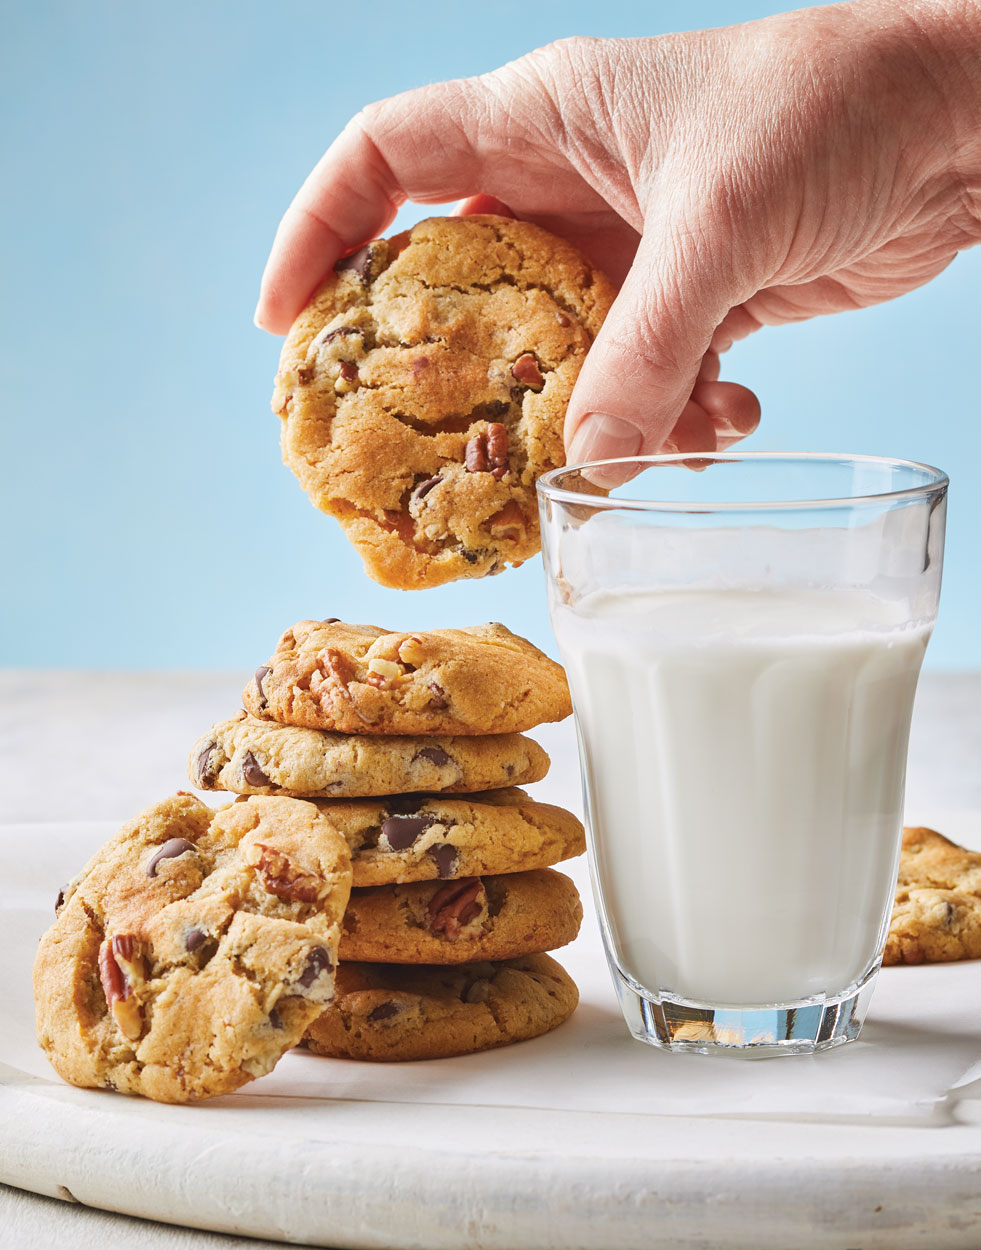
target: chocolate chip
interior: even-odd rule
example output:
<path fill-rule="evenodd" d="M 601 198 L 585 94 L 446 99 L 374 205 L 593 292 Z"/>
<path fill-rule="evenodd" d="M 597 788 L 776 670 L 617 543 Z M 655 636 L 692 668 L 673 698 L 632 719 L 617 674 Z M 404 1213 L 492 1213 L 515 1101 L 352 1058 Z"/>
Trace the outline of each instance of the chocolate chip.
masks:
<path fill-rule="evenodd" d="M 317 946 L 310 951 L 305 968 L 297 983 L 305 988 L 309 988 L 322 972 L 331 970 L 333 966 L 329 953 L 325 948 Z"/>
<path fill-rule="evenodd" d="M 146 865 L 146 875 L 151 878 L 157 876 L 157 866 L 161 860 L 179 857 L 189 851 L 195 853 L 196 847 L 190 842 L 181 838 L 172 838 L 159 847 Z"/>
<path fill-rule="evenodd" d="M 274 1008 L 269 1011 L 269 1021 L 271 1026 L 275 1029 L 280 1030 L 285 1027 L 282 1018 L 277 1010 Z"/>
<path fill-rule="evenodd" d="M 356 381 L 359 377 L 359 372 L 357 367 L 354 363 L 347 361 L 341 361 L 339 368 L 340 377 L 346 381 Z"/>
<path fill-rule="evenodd" d="M 568 327 L 571 323 L 570 318 L 565 314 L 561 312 L 556 312 L 556 318 L 559 325 L 564 328 Z"/>
<path fill-rule="evenodd" d="M 263 679 L 271 670 L 269 666 L 261 666 L 255 672 L 254 677 L 259 697 L 260 709 L 264 709 L 267 705 L 267 701 L 263 687 Z"/>
<path fill-rule="evenodd" d="M 384 268 L 388 257 L 388 247 L 384 240 L 374 240 L 352 254 L 337 261 L 334 267 L 335 272 L 353 271 L 364 285 L 370 284 Z"/>
<path fill-rule="evenodd" d="M 302 366 L 297 369 L 297 380 L 300 385 L 309 385 L 313 381 L 315 370 L 309 366 Z"/>
<path fill-rule="evenodd" d="M 321 623 L 326 624 L 339 623 L 340 618 L 324 618 Z"/>
<path fill-rule="evenodd" d="M 432 694 L 430 701 L 431 705 L 438 710 L 442 710 L 448 707 L 448 701 L 446 697 L 444 689 L 435 681 L 430 681 L 428 684 Z"/>
<path fill-rule="evenodd" d="M 477 563 L 480 557 L 479 552 L 461 547 L 459 552 L 468 563 L 473 564 Z"/>
<path fill-rule="evenodd" d="M 368 1022 L 377 1022 L 392 1018 L 399 1013 L 400 1009 L 399 1005 L 393 1002 L 385 1002 L 376 1007 L 368 1014 L 367 1018 Z"/>
<path fill-rule="evenodd" d="M 363 335 L 363 331 L 359 327 L 348 325 L 342 325 L 324 335 L 320 341 L 323 343 L 328 343 L 340 337 L 344 337 L 356 335 Z"/>
<path fill-rule="evenodd" d="M 441 748 L 435 746 L 431 746 L 419 750 L 413 758 L 418 759 L 422 758 L 427 760 L 439 768 L 452 763 L 451 757 Z"/>
<path fill-rule="evenodd" d="M 251 751 L 247 751 L 243 756 L 242 765 L 242 774 L 246 782 L 250 785 L 256 787 L 270 786 L 271 782 L 258 763 L 255 757 Z"/>
<path fill-rule="evenodd" d="M 411 367 L 414 379 L 418 380 L 421 375 L 429 366 L 429 358 L 423 355 L 418 357 L 413 360 Z"/>
<path fill-rule="evenodd" d="M 453 877 L 456 871 L 459 860 L 456 848 L 449 844 L 430 845 L 427 852 L 432 858 L 436 865 L 439 879 L 448 879 Z"/>
<path fill-rule="evenodd" d="M 58 894 L 55 906 L 55 915 L 59 913 L 65 902 L 66 891 L 68 887 L 67 885 L 61 889 Z"/>
<path fill-rule="evenodd" d="M 531 353 L 524 353 L 517 359 L 512 367 L 511 373 L 514 378 L 534 391 L 540 391 L 544 385 L 544 380 L 535 356 Z"/>
<path fill-rule="evenodd" d="M 184 942 L 187 952 L 193 952 L 197 950 L 204 944 L 207 939 L 207 933 L 200 928 L 194 927 L 187 931 Z"/>
<path fill-rule="evenodd" d="M 211 766 L 217 745 L 214 741 L 210 741 L 203 747 L 196 758 L 194 766 L 194 776 L 197 785 L 202 788 L 212 788 L 218 771 L 216 768 L 213 773 Z"/>
<path fill-rule="evenodd" d="M 425 498 L 428 493 L 442 480 L 441 476 L 437 474 L 420 482 L 414 489 L 411 494 L 411 498 L 418 500 Z"/>
<path fill-rule="evenodd" d="M 382 822 L 381 831 L 393 851 L 400 851 L 408 848 L 416 841 L 418 837 L 436 822 L 436 817 L 426 814 L 415 815 L 391 815 Z"/>

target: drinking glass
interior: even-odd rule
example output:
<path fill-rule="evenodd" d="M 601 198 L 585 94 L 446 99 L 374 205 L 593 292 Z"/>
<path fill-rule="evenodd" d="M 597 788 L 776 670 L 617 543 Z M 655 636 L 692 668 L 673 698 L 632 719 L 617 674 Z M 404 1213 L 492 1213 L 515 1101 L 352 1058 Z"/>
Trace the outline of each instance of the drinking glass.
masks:
<path fill-rule="evenodd" d="M 590 483 L 591 464 L 568 467 L 544 475 L 538 486 L 551 619 L 573 695 L 589 834 L 590 866 L 605 948 L 625 1020 L 636 1039 L 672 1049 L 763 1055 L 814 1052 L 858 1037 L 881 960 L 897 876 L 910 719 L 920 665 L 935 620 L 941 580 L 947 477 L 929 465 L 867 456 L 731 452 L 701 456 L 664 455 L 611 462 L 630 480 L 608 494 Z"/>

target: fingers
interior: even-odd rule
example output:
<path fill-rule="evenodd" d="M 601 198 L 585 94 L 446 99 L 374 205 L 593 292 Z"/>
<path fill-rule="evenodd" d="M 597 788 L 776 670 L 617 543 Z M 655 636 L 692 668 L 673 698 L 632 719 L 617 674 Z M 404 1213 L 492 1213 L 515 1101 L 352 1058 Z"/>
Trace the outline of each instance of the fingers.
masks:
<path fill-rule="evenodd" d="M 656 453 L 670 440 L 679 451 L 715 450 L 717 422 L 721 422 L 726 438 L 759 418 L 754 398 L 743 388 L 717 381 L 718 355 L 709 351 L 713 333 L 731 306 L 724 273 L 714 259 L 718 250 L 684 224 L 655 220 L 648 224 L 627 278 L 583 365 L 566 418 L 566 443 L 569 462 Z"/>
<path fill-rule="evenodd" d="M 493 214 L 514 219 L 517 215 L 501 200 L 491 195 L 485 194 L 477 194 L 462 201 L 455 206 L 452 212 L 452 216 L 463 216 L 479 214 Z"/>
<path fill-rule="evenodd" d="M 399 206 L 409 198 L 422 203 L 440 203 L 471 195 L 482 183 L 481 173 L 493 143 L 485 144 L 479 154 L 470 141 L 470 134 L 496 134 L 498 104 L 478 78 L 427 86 L 370 106 L 352 120 L 314 168 L 287 211 L 277 232 L 263 276 L 255 323 L 272 333 L 285 334 L 313 291 L 340 255 L 383 233 L 391 223 Z"/>

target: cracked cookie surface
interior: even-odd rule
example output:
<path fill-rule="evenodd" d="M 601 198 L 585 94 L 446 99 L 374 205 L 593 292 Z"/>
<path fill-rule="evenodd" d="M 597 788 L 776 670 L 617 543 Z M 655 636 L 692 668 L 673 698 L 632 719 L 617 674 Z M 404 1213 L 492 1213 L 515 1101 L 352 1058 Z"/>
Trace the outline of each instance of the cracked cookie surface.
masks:
<path fill-rule="evenodd" d="M 243 705 L 251 715 L 285 724 L 352 734 L 457 735 L 520 733 L 543 722 L 565 719 L 573 709 L 563 668 L 527 641 L 496 623 L 466 628 L 401 633 L 331 620 L 299 622 L 283 634 L 272 657 L 256 673 L 243 692 Z"/>
<path fill-rule="evenodd" d="M 540 1036 L 562 1024 L 573 1012 L 578 1002 L 578 988 L 562 967 L 547 955 L 536 955 L 504 962 L 484 962 L 448 967 L 371 964 L 342 964 L 337 971 L 337 998 L 308 1030 L 306 1044 L 313 1053 L 329 1057 L 374 1061 L 406 1061 L 444 1058 L 498 1047 Z"/>
<path fill-rule="evenodd" d="M 382 800 L 317 800 L 328 819 L 347 839 L 352 855 L 353 885 L 358 887 L 517 872 L 546 867 L 585 853 L 585 832 L 579 820 L 565 809 L 535 801 L 519 788 L 509 788 L 470 796 L 412 795 L 390 796 Z"/>
<path fill-rule="evenodd" d="M 350 891 L 351 871 L 347 843 L 313 804 L 282 798 L 253 798 L 215 811 L 190 795 L 179 794 L 144 811 L 103 846 L 59 898 L 56 921 L 41 940 L 34 967 L 38 1039 L 58 1074 L 75 1085 L 113 1089 L 166 1102 L 185 1102 L 226 1093 L 270 1071 L 332 998 L 341 921 Z"/>
<path fill-rule="evenodd" d="M 547 774 L 549 757 L 536 742 L 518 734 L 467 736 L 431 736 L 353 735 L 281 725 L 243 713 L 216 724 L 192 746 L 187 767 L 192 784 L 204 790 L 223 790 L 241 794 L 281 794 L 303 798 L 362 797 L 428 791 L 448 793 L 480 791 L 535 782 Z"/>
<path fill-rule="evenodd" d="M 883 959 L 884 965 L 913 964 L 981 958 L 981 854 L 967 850 L 929 828 L 904 828 L 896 897 Z"/>
<path fill-rule="evenodd" d="M 566 408 L 583 360 L 615 296 L 612 285 L 569 244 L 530 223 L 490 216 L 429 219 L 390 240 L 378 240 L 340 263 L 296 321 L 283 347 L 272 406 L 281 418 L 283 457 L 317 507 L 338 519 L 375 581 L 403 589 L 433 586 L 461 578 L 485 576 L 533 556 L 540 548 L 535 482 L 541 474 L 564 463 L 562 428 Z"/>
<path fill-rule="evenodd" d="M 582 919 L 582 905 L 573 881 L 550 868 L 508 874 L 459 878 L 446 882 L 428 882 L 354 889 L 344 918 L 340 948 L 341 961 L 425 964 L 452 964 L 484 960 L 502 960 L 556 949 L 576 939 Z"/>

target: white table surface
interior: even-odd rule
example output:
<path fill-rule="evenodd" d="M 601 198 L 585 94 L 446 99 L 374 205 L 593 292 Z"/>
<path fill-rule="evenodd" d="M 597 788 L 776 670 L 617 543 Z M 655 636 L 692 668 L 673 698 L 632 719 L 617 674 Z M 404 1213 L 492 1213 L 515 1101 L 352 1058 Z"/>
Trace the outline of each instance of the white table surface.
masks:
<path fill-rule="evenodd" d="M 0 824 L 37 824 L 37 836 L 43 839 L 45 823 L 72 821 L 121 823 L 149 803 L 187 785 L 183 764 L 190 743 L 212 722 L 234 710 L 248 673 L 190 673 L 144 674 L 11 671 L 0 675 Z M 932 812 L 981 808 L 981 674 L 926 675 L 921 683 L 912 736 L 906 811 L 917 820 L 929 821 Z M 0 1185 L 0 1247 L 146 1247 L 150 1248 L 259 1246 L 271 1243 L 180 1228 L 101 1211 Z M 535 733 L 553 758 L 552 773 L 534 789 L 537 798 L 579 808 L 578 781 L 571 722 L 542 728 Z M 965 1147 L 981 1154 L 981 1124 L 960 1123 L 932 1129 L 938 1150 L 943 1133 L 957 1132 Z M 718 1135 L 740 1141 L 739 1121 L 718 1120 Z M 663 1239 L 652 1227 L 651 1246 L 696 1245 Z M 971 1219 L 981 1219 L 980 1201 L 972 1203 Z M 892 1129 L 899 1156 L 902 1129 Z M 920 1235 L 909 1245 L 931 1244 Z M 907 1250 L 898 1239 L 893 1250 Z M 766 1210 L 756 1215 L 765 1224 Z"/>

